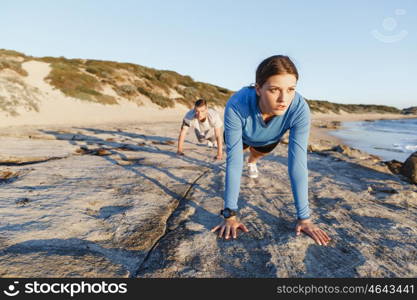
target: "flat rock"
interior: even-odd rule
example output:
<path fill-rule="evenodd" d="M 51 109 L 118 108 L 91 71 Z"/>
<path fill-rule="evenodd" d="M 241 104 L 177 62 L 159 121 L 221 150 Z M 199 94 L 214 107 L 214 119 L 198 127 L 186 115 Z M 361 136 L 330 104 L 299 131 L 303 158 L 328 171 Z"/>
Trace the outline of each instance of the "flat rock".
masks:
<path fill-rule="evenodd" d="M 348 277 L 411 277 L 417 275 L 415 218 L 417 211 L 417 194 L 415 189 L 392 175 L 363 167 L 349 161 L 337 161 L 314 154 L 309 155 L 310 173 L 310 205 L 316 223 L 331 235 L 332 240 L 328 247 L 317 246 L 307 235 L 295 236 L 294 210 L 291 190 L 287 173 L 286 146 L 278 146 L 272 155 L 259 162 L 259 169 L 262 175 L 258 179 L 242 178 L 241 197 L 239 201 L 242 222 L 249 228 L 249 233 L 240 232 L 237 240 L 221 240 L 209 230 L 221 221 L 218 215 L 222 205 L 222 188 L 224 173 L 210 173 L 198 180 L 198 185 L 168 221 L 168 230 L 138 271 L 137 277 Z M 370 194 L 367 188 L 372 181 L 373 187 L 385 195 Z M 397 193 L 390 193 L 393 186 Z"/>
<path fill-rule="evenodd" d="M 20 138 L 18 144 L 7 144 L 1 154 L 26 157 L 30 148 L 35 149 L 31 155 L 61 158 L 32 164 L 0 167 L 0 276 L 5 277 L 252 277 L 417 277 L 417 188 L 390 172 L 386 165 L 378 163 L 365 153 L 351 156 L 345 151 L 326 151 L 327 157 L 316 152 L 308 153 L 310 206 L 314 221 L 333 238 L 327 247 L 316 245 L 312 239 L 304 234 L 295 237 L 295 212 L 292 193 L 287 171 L 287 145 L 280 143 L 273 153 L 260 160 L 258 166 L 261 176 L 256 179 L 248 178 L 244 169 L 239 202 L 242 222 L 250 229 L 248 233 L 240 232 L 237 240 L 221 240 L 209 230 L 220 223 L 219 211 L 223 206 L 225 162 L 217 163 L 213 160 L 217 150 L 200 146 L 190 134 L 184 148 L 185 156 L 176 156 L 177 123 L 156 124 L 108 125 L 78 128 L 28 128 L 23 134 L 49 138 Z M 99 149 L 106 149 L 106 155 L 96 155 Z M 14 138 L 10 129 L 4 139 Z M 67 138 L 76 135 L 78 139 Z M 77 149 L 87 150 L 77 153 Z"/>
<path fill-rule="evenodd" d="M 111 143 L 91 133 L 90 141 L 96 141 L 87 147 L 94 150 L 81 155 L 74 150 L 85 147 L 81 141 L 44 139 L 37 139 L 35 148 L 32 139 L 19 139 L 18 144 L 7 143 L 2 151 L 24 158 L 29 148 L 34 147 L 33 154 L 47 153 L 63 155 L 60 159 L 34 163 L 29 166 L 9 166 L 1 170 L 0 206 L 2 217 L 0 224 L 0 274 L 4 277 L 119 277 L 132 276 L 139 267 L 149 251 L 164 232 L 166 227 L 166 221 L 198 175 L 212 164 L 200 159 L 211 156 L 177 158 L 171 144 L 157 144 L 168 149 L 143 146 L 140 151 L 122 151 L 115 149 L 126 144 L 125 132 L 119 132 Z M 98 150 L 103 144 L 109 149 L 103 157 Z M 119 161 L 127 160 L 132 163 L 127 166 L 120 166 Z M 146 136 L 137 137 L 141 142 Z M 88 130 L 82 134 L 88 135 Z M 58 137 L 63 132 L 57 132 Z"/>

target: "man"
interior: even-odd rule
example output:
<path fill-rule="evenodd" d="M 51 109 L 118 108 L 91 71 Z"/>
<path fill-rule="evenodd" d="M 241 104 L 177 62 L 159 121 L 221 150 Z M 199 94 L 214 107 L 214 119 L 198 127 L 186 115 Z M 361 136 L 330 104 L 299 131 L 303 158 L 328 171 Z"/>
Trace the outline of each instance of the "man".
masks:
<path fill-rule="evenodd" d="M 200 99 L 195 102 L 194 109 L 190 110 L 184 117 L 178 141 L 178 147 L 177 154 L 184 155 L 183 148 L 184 141 L 189 128 L 193 127 L 197 138 L 200 143 L 207 142 L 208 147 L 213 147 L 217 143 L 217 151 L 216 160 L 222 160 L 223 154 L 223 137 L 221 132 L 221 128 L 223 124 L 219 114 L 213 109 L 209 109 L 205 100 L 204 99 Z"/>

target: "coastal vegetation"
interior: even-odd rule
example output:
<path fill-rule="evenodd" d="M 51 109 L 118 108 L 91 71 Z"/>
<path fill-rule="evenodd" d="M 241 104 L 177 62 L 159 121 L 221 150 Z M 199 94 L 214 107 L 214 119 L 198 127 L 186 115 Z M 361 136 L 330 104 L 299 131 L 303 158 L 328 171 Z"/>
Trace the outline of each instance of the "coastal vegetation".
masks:
<path fill-rule="evenodd" d="M 118 103 L 116 95 L 135 102 L 140 106 L 144 97 L 162 108 L 174 107 L 177 102 L 191 108 L 196 99 L 205 98 L 211 105 L 222 107 L 234 92 L 228 89 L 207 83 L 195 81 L 192 77 L 169 70 L 160 70 L 131 63 L 86 59 L 71 59 L 63 57 L 34 57 L 12 50 L 0 49 L 0 70 L 9 69 L 14 71 L 22 76 L 28 76 L 22 66 L 23 61 L 35 60 L 50 63 L 51 71 L 45 80 L 54 87 L 60 90 L 66 95 L 86 101 L 91 101 L 113 106 Z M 392 106 L 356 104 L 341 104 L 329 101 L 308 99 L 308 95 L 305 95 L 312 112 L 326 113 L 330 112 L 338 114 L 342 112 L 355 113 L 392 113 L 417 114 L 417 110 L 401 110 Z M 111 96 L 105 91 L 110 87 L 115 93 Z"/>

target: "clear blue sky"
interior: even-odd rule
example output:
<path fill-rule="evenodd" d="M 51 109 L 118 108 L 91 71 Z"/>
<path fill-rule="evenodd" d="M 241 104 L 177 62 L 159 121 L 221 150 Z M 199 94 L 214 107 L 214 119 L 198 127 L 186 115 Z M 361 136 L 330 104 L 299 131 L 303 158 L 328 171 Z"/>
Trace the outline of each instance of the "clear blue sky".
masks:
<path fill-rule="evenodd" d="M 0 48 L 12 49 L 34 56 L 64 56 L 68 58 L 90 58 L 134 63 L 159 69 L 170 69 L 188 75 L 199 81 L 207 82 L 235 90 L 254 82 L 255 69 L 262 59 L 274 54 L 288 54 L 297 65 L 300 75 L 298 90 L 305 98 L 325 100 L 341 103 L 384 104 L 401 108 L 417 105 L 417 0 L 389 1 L 231 1 L 195 1 L 189 0 L 163 1 L 53 0 L 2 0 L 0 6 L 0 23 L 1 29 Z"/>

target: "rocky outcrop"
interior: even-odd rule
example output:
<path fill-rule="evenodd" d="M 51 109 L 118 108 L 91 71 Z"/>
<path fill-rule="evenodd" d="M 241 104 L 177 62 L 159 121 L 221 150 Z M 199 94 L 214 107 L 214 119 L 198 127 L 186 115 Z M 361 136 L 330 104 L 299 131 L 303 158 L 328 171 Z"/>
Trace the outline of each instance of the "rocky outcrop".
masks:
<path fill-rule="evenodd" d="M 405 108 L 401 110 L 401 113 L 407 115 L 417 115 L 417 106 L 415 106 L 413 107 Z"/>
<path fill-rule="evenodd" d="M 406 159 L 404 163 L 394 160 L 384 162 L 388 167 L 391 171 L 392 173 L 396 174 L 400 174 L 404 176 L 412 183 L 417 184 L 417 152 L 414 152 Z"/>
<path fill-rule="evenodd" d="M 332 129 L 336 129 L 340 128 L 341 124 L 341 122 L 339 121 L 331 121 L 331 122 L 320 126 L 320 128 Z"/>
<path fill-rule="evenodd" d="M 29 152 L 33 156 L 62 157 L 58 159 L 26 165 L 2 166 L 0 170 L 0 204 L 2 217 L 0 221 L 0 277 L 284 277 L 417 277 L 417 188 L 390 172 L 387 166 L 375 161 L 364 153 L 349 152 L 341 146 L 334 150 L 308 153 L 309 179 L 309 200 L 314 222 L 329 234 L 332 240 L 327 247 L 317 245 L 307 235 L 295 236 L 295 212 L 292 193 L 287 171 L 287 145 L 280 143 L 274 151 L 259 162 L 260 177 L 252 180 L 243 174 L 239 203 L 242 222 L 249 228 L 248 234 L 240 232 L 237 240 L 222 240 L 209 230 L 222 221 L 218 213 L 223 206 L 224 163 L 214 162 L 216 150 L 197 145 L 191 135 L 184 148 L 185 156 L 177 156 L 175 142 L 178 132 L 173 131 L 177 124 L 164 123 L 157 125 L 138 125 L 68 128 L 65 133 L 56 128 L 32 128 L 21 136 L 37 136 L 37 139 L 21 138 L 17 147 L 2 141 L 11 137 L 1 137 L 2 146 L 0 154 L 25 158 Z M 100 149 L 105 149 L 105 155 L 100 155 Z"/>
<path fill-rule="evenodd" d="M 338 159 L 334 152 L 340 153 L 351 158 L 355 159 L 364 160 L 368 160 L 374 163 L 379 163 L 380 159 L 378 156 L 366 153 L 362 151 L 348 146 L 343 144 L 331 145 L 328 143 L 312 143 L 308 145 L 307 151 L 323 156 L 332 156 L 336 159 Z"/>
<path fill-rule="evenodd" d="M 315 120 L 312 122 L 312 126 L 319 128 L 330 129 L 337 129 L 341 127 L 341 122 L 339 121 L 335 121 L 319 120 Z"/>
<path fill-rule="evenodd" d="M 75 141 L 70 134 L 55 130 L 37 130 L 37 140 L 20 138 L 15 145 L 10 137 L 3 138 L 4 143 L 1 152 L 5 161 L 10 161 L 10 155 L 22 162 L 30 161 L 32 165 L 12 164 L 0 170 L 1 180 L 0 200 L 2 209 L 2 219 L 0 227 L 0 277 L 126 277 L 134 274 L 156 242 L 165 233 L 167 220 L 187 193 L 197 177 L 206 171 L 205 162 L 194 159 L 176 159 L 174 154 L 157 148 L 166 142 L 167 138 L 135 134 L 114 130 L 95 132 L 85 128 Z M 33 162 L 31 156 L 45 157 L 42 161 Z M 56 155 L 62 159 L 49 160 Z M 116 135 L 113 141 L 105 140 Z"/>
<path fill-rule="evenodd" d="M 386 161 L 384 162 L 388 167 L 393 174 L 400 174 L 402 169 L 403 163 L 397 160 L 389 160 L 391 161 Z"/>
<path fill-rule="evenodd" d="M 409 157 L 404 163 L 401 169 L 401 173 L 405 176 L 410 179 L 412 183 L 417 184 L 417 151 L 412 154 Z"/>

